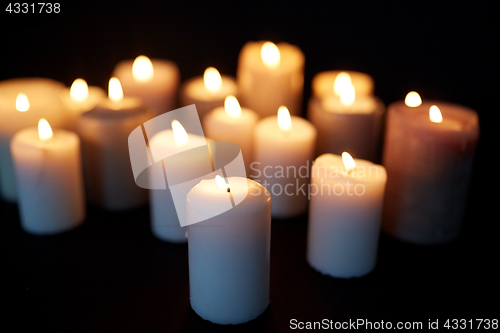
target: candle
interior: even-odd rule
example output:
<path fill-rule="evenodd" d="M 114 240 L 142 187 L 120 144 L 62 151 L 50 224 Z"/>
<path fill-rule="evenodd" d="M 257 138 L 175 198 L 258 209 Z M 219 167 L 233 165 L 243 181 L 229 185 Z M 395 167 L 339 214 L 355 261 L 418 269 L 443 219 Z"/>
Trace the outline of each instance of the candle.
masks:
<path fill-rule="evenodd" d="M 309 170 L 316 139 L 316 129 L 310 122 L 302 118 L 290 115 L 286 107 L 279 107 L 278 116 L 265 117 L 256 124 L 254 132 L 254 161 L 251 166 L 252 176 L 266 187 L 270 192 L 273 200 L 272 211 L 273 217 L 284 218 L 299 215 L 307 210 L 307 186 L 309 179 Z"/>
<path fill-rule="evenodd" d="M 239 56 L 237 76 L 239 98 L 244 106 L 254 110 L 262 117 L 273 115 L 282 104 L 290 110 L 292 115 L 300 115 L 302 101 L 305 57 L 301 50 L 296 46 L 285 43 L 274 44 L 270 42 L 248 42 L 242 49 Z"/>
<path fill-rule="evenodd" d="M 308 117 L 318 130 L 318 137 L 316 151 L 316 156 L 326 153 L 340 154 L 344 151 L 348 151 L 355 157 L 375 161 L 379 159 L 380 146 L 384 109 L 383 103 L 375 97 L 366 95 L 359 95 L 348 73 L 342 72 L 336 76 L 335 82 L 330 87 L 332 93 L 321 98 L 313 96 L 309 101 L 308 112 Z"/>
<path fill-rule="evenodd" d="M 113 76 L 119 79 L 123 87 L 124 96 L 133 96 L 141 98 L 145 107 L 149 107 L 154 109 L 153 115 L 155 116 L 174 109 L 176 102 L 176 95 L 180 77 L 179 69 L 174 62 L 160 59 L 153 59 L 151 60 L 147 57 L 142 55 L 133 60 L 124 60 L 117 64 L 113 72 Z"/>
<path fill-rule="evenodd" d="M 316 159 L 312 169 L 311 179 L 307 250 L 307 260 L 312 267 L 321 273 L 340 278 L 360 277 L 370 272 L 375 267 L 381 220 L 383 199 L 387 175 L 384 167 L 365 160 L 358 159 L 354 160 L 349 153 L 345 152 L 341 156 L 332 154 L 324 154 Z"/>
<path fill-rule="evenodd" d="M 208 67 L 205 71 L 203 77 L 199 76 L 191 79 L 184 83 L 181 89 L 181 103 L 183 106 L 195 104 L 200 118 L 201 120 L 210 111 L 217 107 L 224 105 L 225 98 L 229 95 L 236 95 L 237 89 L 235 79 L 226 75 L 221 76 L 217 69 L 213 67 Z"/>
<path fill-rule="evenodd" d="M 128 137 L 132 130 L 151 117 L 150 113 L 142 107 L 140 99 L 129 97 L 124 97 L 119 80 L 111 78 L 109 84 L 109 98 L 100 102 L 96 108 L 81 115 L 79 122 L 79 131 L 82 142 L 82 153 L 86 188 L 89 201 L 94 204 L 109 210 L 121 210 L 134 208 L 147 203 L 147 190 L 136 186 L 130 163 L 128 148 Z"/>
<path fill-rule="evenodd" d="M 240 148 L 245 162 L 245 166 L 248 174 L 250 164 L 252 161 L 253 131 L 255 125 L 259 117 L 254 111 L 247 108 L 241 108 L 237 99 L 232 95 L 225 98 L 224 107 L 218 107 L 211 111 L 203 120 L 203 125 L 206 135 L 215 141 L 224 142 L 231 142 L 237 144 Z"/>
<path fill-rule="evenodd" d="M 475 111 L 459 105 L 438 101 L 426 101 L 417 106 L 407 106 L 402 100 L 389 105 L 383 156 L 383 165 L 387 168 L 388 178 L 382 229 L 386 232 L 395 237 L 408 242 L 423 244 L 439 244 L 455 239 L 460 231 L 466 199 L 467 191 L 475 150 L 479 135 L 479 121 Z M 414 105 L 419 104 L 415 96 L 416 102 L 409 104 Z"/>
<path fill-rule="evenodd" d="M 75 133 L 63 130 L 57 130 L 53 132 L 48 122 L 43 118 L 39 120 L 38 130 L 36 127 L 23 129 L 14 135 L 11 142 L 11 148 L 17 181 L 19 200 L 19 209 L 22 228 L 27 232 L 40 235 L 59 233 L 73 228 L 83 223 L 85 216 L 85 208 L 82 173 L 81 168 L 79 139 Z"/>
<path fill-rule="evenodd" d="M 187 196 L 187 204 L 189 267 L 190 299 L 191 306 L 195 312 L 203 318 L 217 324 L 238 324 L 247 322 L 257 317 L 265 311 L 269 302 L 271 207 L 271 199 L 267 190 L 261 185 L 249 179 L 237 177 L 230 177 L 224 180 L 218 176 L 218 182 L 214 179 L 204 180 L 190 190 Z M 218 211 L 224 211 L 227 206 L 231 207 L 231 197 L 246 196 L 243 201 L 221 214 L 216 215 Z M 203 221 L 193 224 L 189 224 L 199 220 Z"/>
<path fill-rule="evenodd" d="M 94 108 L 101 100 L 105 98 L 105 92 L 100 87 L 94 86 L 88 86 L 85 80 L 78 78 L 72 83 L 71 88 L 63 88 L 60 93 L 60 98 L 69 115 L 69 119 L 66 128 L 73 131 L 76 131 L 78 127 L 78 119 L 81 114 Z"/>
<path fill-rule="evenodd" d="M 64 127 L 67 123 L 68 118 L 59 98 L 59 93 L 65 86 L 61 83 L 53 80 L 41 78 L 20 78 L 0 81 L 0 193 L 4 200 L 11 202 L 17 201 L 16 186 L 13 164 L 10 149 L 10 141 L 13 135 L 18 131 L 24 128 L 36 126 L 39 119 L 44 118 L 48 120 L 55 128 Z"/>
<path fill-rule="evenodd" d="M 335 93 L 332 87 L 343 83 L 342 81 L 349 82 L 354 86 L 357 96 L 372 96 L 374 91 L 374 85 L 373 78 L 369 75 L 364 73 L 353 71 L 340 71 L 336 70 L 334 71 L 327 71 L 316 74 L 312 81 L 312 90 L 313 96 L 320 98 L 331 96 Z M 336 95 L 339 95 L 338 91 Z"/>

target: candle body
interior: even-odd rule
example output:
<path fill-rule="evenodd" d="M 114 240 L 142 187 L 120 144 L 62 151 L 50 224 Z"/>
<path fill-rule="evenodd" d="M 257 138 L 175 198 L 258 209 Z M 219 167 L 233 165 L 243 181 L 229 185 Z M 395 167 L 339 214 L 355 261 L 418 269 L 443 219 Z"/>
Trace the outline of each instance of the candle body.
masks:
<path fill-rule="evenodd" d="M 195 104 L 200 118 L 201 120 L 208 113 L 215 108 L 224 105 L 225 98 L 229 95 L 237 95 L 237 85 L 233 77 L 222 75 L 222 85 L 219 90 L 212 92 L 206 89 L 202 75 L 201 76 L 193 78 L 187 81 L 182 85 L 180 98 L 182 106 L 185 106 Z"/>
<path fill-rule="evenodd" d="M 10 141 L 13 135 L 18 131 L 24 128 L 36 126 L 40 118 L 46 118 L 54 129 L 66 126 L 68 118 L 59 98 L 59 93 L 65 86 L 61 83 L 50 79 L 40 78 L 20 78 L 7 80 L 0 82 L 0 191 L 4 200 L 14 203 L 17 199 L 17 187 L 15 179 L 14 170 L 10 148 Z M 16 98 L 19 93 L 23 93 L 27 96 L 30 103 L 30 109 L 25 112 L 16 111 Z"/>
<path fill-rule="evenodd" d="M 375 98 L 370 96 L 358 97 L 351 106 L 346 106 L 341 104 L 340 99 L 336 96 L 332 96 L 322 98 L 312 97 L 309 102 L 308 111 L 308 119 L 314 124 L 318 131 L 318 137 L 315 156 L 327 153 L 340 154 L 345 151 L 349 152 L 354 158 L 360 158 L 375 161 L 379 160 L 383 120 L 385 108 L 382 102 Z"/>
<path fill-rule="evenodd" d="M 244 159 L 247 175 L 250 171 L 249 166 L 253 160 L 253 130 L 255 125 L 258 120 L 258 114 L 247 108 L 242 108 L 242 114 L 236 118 L 228 115 L 223 107 L 218 107 L 211 111 L 203 120 L 203 127 L 206 135 L 215 141 L 224 142 L 231 142 L 237 144 L 240 148 Z"/>
<path fill-rule="evenodd" d="M 112 109 L 108 100 L 94 109 L 81 115 L 79 123 L 79 131 L 82 142 L 82 154 L 87 195 L 90 202 L 108 210 L 122 210 L 134 208 L 143 205 L 147 202 L 147 190 L 139 187 L 135 184 L 130 162 L 128 146 L 128 136 L 133 130 L 151 117 L 150 113 L 140 106 L 140 102 L 126 103 L 131 99 L 124 99 L 125 103 L 119 109 Z"/>
<path fill-rule="evenodd" d="M 320 272 L 335 277 L 344 278 L 359 277 L 368 273 L 375 267 L 381 220 L 384 192 L 387 176 L 384 167 L 364 160 L 356 159 L 357 167 L 347 175 L 341 156 L 330 154 L 324 154 L 316 159 L 312 169 L 311 184 L 311 192 L 308 227 L 307 260 L 311 266 Z"/>
<path fill-rule="evenodd" d="M 68 120 L 64 128 L 71 131 L 77 131 L 79 118 L 81 114 L 88 111 L 92 109 L 101 101 L 107 97 L 104 90 L 99 87 L 93 86 L 88 86 L 88 95 L 86 99 L 82 101 L 77 101 L 72 99 L 70 93 L 70 89 L 68 88 L 62 89 L 60 93 L 60 98 L 63 105 L 67 111 L 68 116 Z"/>
<path fill-rule="evenodd" d="M 124 60 L 117 64 L 113 72 L 113 76 L 117 77 L 121 82 L 123 90 L 125 96 L 132 96 L 141 98 L 145 107 L 149 107 L 154 109 L 151 115 L 155 116 L 175 109 L 177 88 L 179 84 L 180 76 L 179 70 L 177 66 L 174 62 L 160 59 L 151 59 L 153 67 L 153 78 L 146 82 L 139 82 L 133 77 L 132 70 L 133 60 Z"/>
<path fill-rule="evenodd" d="M 267 308 L 269 300 L 271 214 L 271 200 L 268 191 L 258 183 L 244 178 L 230 177 L 228 180 L 232 191 L 236 193 L 242 188 L 248 188 L 248 196 L 234 208 L 214 217 L 188 226 L 190 301 L 193 310 L 204 319 L 220 324 L 237 324 L 247 322 L 257 317 Z M 217 186 L 214 179 L 202 181 L 189 192 L 187 198 L 187 220 L 195 219 L 218 206 L 219 201 L 227 200 L 228 193 Z"/>
<path fill-rule="evenodd" d="M 38 131 L 36 127 L 22 130 L 16 133 L 11 142 L 11 149 L 14 162 L 18 188 L 21 225 L 25 231 L 35 234 L 52 234 L 68 230 L 83 223 L 85 216 L 85 207 L 82 176 L 79 139 L 75 133 L 61 130 L 54 131 L 54 136 L 46 142 L 39 141 Z"/>
<path fill-rule="evenodd" d="M 372 96 L 374 91 L 374 83 L 372 77 L 369 75 L 364 73 L 353 71 L 342 71 L 336 70 L 334 71 L 327 71 L 316 74 L 313 79 L 312 84 L 312 92 L 313 96 L 320 98 L 331 96 L 334 94 L 333 87 L 338 74 L 342 72 L 349 74 L 351 82 L 355 89 L 356 95 L 357 97 L 362 96 Z"/>
<path fill-rule="evenodd" d="M 309 181 L 309 170 L 316 140 L 316 130 L 312 124 L 303 118 L 292 116 L 292 129 L 288 132 L 284 132 L 279 128 L 276 116 L 270 116 L 261 120 L 256 124 L 254 132 L 254 162 L 251 166 L 251 176 L 265 186 L 271 194 L 273 202 L 272 209 L 272 217 L 285 218 L 299 215 L 307 210 L 307 185 Z"/>
<path fill-rule="evenodd" d="M 279 107 L 283 105 L 287 107 L 292 115 L 300 115 L 302 101 L 304 74 L 304 68 L 305 58 L 302 52 L 298 47 L 285 43 L 278 43 L 277 46 L 280 52 L 281 57 L 280 64 L 275 68 L 270 68 L 265 65 L 261 58 L 261 49 L 264 42 L 248 42 L 241 50 L 239 57 L 237 76 L 238 88 L 239 97 L 242 105 L 256 111 L 262 117 L 268 116 L 276 114 Z"/>
<path fill-rule="evenodd" d="M 388 109 L 387 125 L 383 156 L 383 163 L 387 170 L 389 178 L 387 185 L 383 222 L 383 230 L 395 237 L 405 241 L 423 244 L 436 244 L 449 241 L 457 237 L 460 231 L 467 191 L 475 149 L 479 135 L 479 124 L 477 114 L 472 110 L 458 105 L 436 101 L 426 102 L 415 108 L 409 108 L 402 101 L 391 104 Z M 442 123 L 433 123 L 428 119 L 430 105 L 438 105 L 444 119 Z"/>

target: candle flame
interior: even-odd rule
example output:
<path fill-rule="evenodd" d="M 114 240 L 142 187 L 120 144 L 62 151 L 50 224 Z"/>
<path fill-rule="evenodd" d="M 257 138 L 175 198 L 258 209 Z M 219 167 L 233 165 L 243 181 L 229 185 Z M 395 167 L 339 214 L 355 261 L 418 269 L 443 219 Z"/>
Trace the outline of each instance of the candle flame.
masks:
<path fill-rule="evenodd" d="M 443 120 L 442 114 L 440 110 L 436 105 L 432 105 L 429 110 L 429 117 L 431 122 L 437 123 L 441 123 Z"/>
<path fill-rule="evenodd" d="M 225 179 L 218 175 L 216 175 L 215 178 L 216 183 L 221 190 L 227 190 L 227 192 L 230 192 L 230 188 L 229 184 L 225 181 Z"/>
<path fill-rule="evenodd" d="M 213 92 L 217 92 L 221 88 L 222 84 L 222 80 L 221 76 L 219 72 L 216 68 L 212 67 L 208 67 L 205 71 L 203 76 L 204 82 L 206 89 L 213 93 Z"/>
<path fill-rule="evenodd" d="M 355 89 L 353 85 L 351 83 L 351 85 L 344 87 L 340 94 L 340 100 L 342 104 L 348 106 L 354 103 L 355 99 Z"/>
<path fill-rule="evenodd" d="M 39 139 L 44 142 L 52 138 L 53 136 L 53 132 L 50 125 L 46 119 L 42 118 L 41 118 L 38 123 L 38 129 Z"/>
<path fill-rule="evenodd" d="M 81 79 L 82 78 L 77 78 L 73 83 L 71 86 L 70 91 L 70 96 L 72 100 L 79 102 L 81 102 L 87 99 L 88 95 L 88 86 L 85 80 Z"/>
<path fill-rule="evenodd" d="M 336 77 L 334 82 L 333 89 L 335 94 L 339 96 L 341 96 L 344 89 L 348 88 L 353 85 L 352 84 L 351 78 L 349 74 L 346 72 L 340 72 Z"/>
<path fill-rule="evenodd" d="M 173 131 L 174 140 L 177 146 L 181 146 L 187 144 L 189 141 L 189 139 L 186 131 L 180 122 L 176 120 L 171 121 L 172 132 Z"/>
<path fill-rule="evenodd" d="M 231 95 L 227 96 L 224 103 L 224 107 L 227 114 L 234 118 L 238 118 L 241 114 L 241 107 L 238 101 L 235 96 Z"/>
<path fill-rule="evenodd" d="M 132 67 L 132 74 L 135 81 L 140 83 L 144 82 L 148 82 L 152 80 L 154 76 L 154 72 L 153 65 L 150 59 L 143 55 L 139 55 L 134 61 Z"/>
<path fill-rule="evenodd" d="M 277 118 L 278 122 L 278 125 L 281 130 L 287 132 L 291 130 L 292 125 L 290 113 L 287 107 L 285 106 L 280 106 L 278 112 Z"/>
<path fill-rule="evenodd" d="M 114 77 L 112 77 L 109 81 L 108 92 L 109 98 L 114 101 L 117 102 L 123 99 L 123 92 L 121 84 L 118 78 Z"/>
<path fill-rule="evenodd" d="M 351 155 L 347 152 L 343 152 L 341 156 L 342 158 L 343 163 L 347 171 L 347 173 L 351 172 L 356 166 L 356 164 L 354 160 Z"/>
<path fill-rule="evenodd" d="M 417 92 L 413 91 L 412 91 L 408 93 L 405 98 L 405 104 L 410 107 L 417 107 L 421 105 L 422 104 L 422 100 L 420 96 Z"/>
<path fill-rule="evenodd" d="M 280 59 L 281 57 L 280 52 L 278 48 L 274 43 L 270 42 L 266 42 L 262 45 L 261 52 L 261 58 L 263 62 L 266 66 L 270 68 L 274 68 L 280 65 Z"/>
<path fill-rule="evenodd" d="M 26 95 L 22 93 L 20 93 L 17 95 L 16 102 L 16 109 L 19 111 L 24 112 L 29 110 L 30 106 L 29 100 L 28 99 Z"/>

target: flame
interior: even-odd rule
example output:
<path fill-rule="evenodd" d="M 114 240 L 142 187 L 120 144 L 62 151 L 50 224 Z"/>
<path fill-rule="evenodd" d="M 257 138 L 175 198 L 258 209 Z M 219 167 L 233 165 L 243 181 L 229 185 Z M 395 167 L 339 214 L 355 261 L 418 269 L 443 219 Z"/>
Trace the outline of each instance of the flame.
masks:
<path fill-rule="evenodd" d="M 123 99 L 123 92 L 121 84 L 118 78 L 114 77 L 112 77 L 109 81 L 108 92 L 109 98 L 114 101 L 117 102 Z"/>
<path fill-rule="evenodd" d="M 219 72 L 216 68 L 212 67 L 209 67 L 205 70 L 203 78 L 204 80 L 204 84 L 207 90 L 211 92 L 216 92 L 221 89 L 222 84 L 222 80 L 221 76 Z"/>
<path fill-rule="evenodd" d="M 413 91 L 412 91 L 408 93 L 405 98 L 405 104 L 410 107 L 417 107 L 421 105 L 422 103 L 421 97 L 420 96 L 417 92 Z"/>
<path fill-rule="evenodd" d="M 353 85 L 351 83 L 351 85 L 344 87 L 340 94 L 340 100 L 342 104 L 348 106 L 354 103 L 355 99 L 355 89 Z"/>
<path fill-rule="evenodd" d="M 436 105 L 432 105 L 429 110 L 429 118 L 431 122 L 437 123 L 441 123 L 443 120 L 442 114 L 440 110 Z"/>
<path fill-rule="evenodd" d="M 343 152 L 341 156 L 342 156 L 342 160 L 345 167 L 347 171 L 347 173 L 351 172 L 356 166 L 356 164 L 354 160 L 351 155 L 347 152 Z"/>
<path fill-rule="evenodd" d="M 227 192 L 230 192 L 230 188 L 229 184 L 225 181 L 225 179 L 218 175 L 216 175 L 215 178 L 216 183 L 221 190 L 227 190 Z"/>
<path fill-rule="evenodd" d="M 28 99 L 26 95 L 22 93 L 20 93 L 17 95 L 16 102 L 16 109 L 19 111 L 24 112 L 29 110 L 30 106 L 29 100 Z"/>
<path fill-rule="evenodd" d="M 349 74 L 345 72 L 340 72 L 336 77 L 334 83 L 333 89 L 335 94 L 339 96 L 341 96 L 344 89 L 348 88 L 353 85 L 352 84 L 351 78 Z"/>
<path fill-rule="evenodd" d="M 287 107 L 285 106 L 280 106 L 279 108 L 277 117 L 278 123 L 279 128 L 283 131 L 287 132 L 291 130 L 292 125 L 290 113 Z"/>
<path fill-rule="evenodd" d="M 174 140 L 177 146 L 186 145 L 189 141 L 189 139 L 186 131 L 180 122 L 176 120 L 171 121 L 171 125 L 174 137 Z"/>
<path fill-rule="evenodd" d="M 133 77 L 136 82 L 148 82 L 152 80 L 154 76 L 154 72 L 153 65 L 150 59 L 143 55 L 139 55 L 134 61 L 132 67 L 132 73 Z"/>
<path fill-rule="evenodd" d="M 44 142 L 52 138 L 53 136 L 53 132 L 50 125 L 49 124 L 46 119 L 42 118 L 41 118 L 38 123 L 38 129 L 39 139 Z"/>
<path fill-rule="evenodd" d="M 227 96 L 224 103 L 224 107 L 227 114 L 234 118 L 238 118 L 241 114 L 241 107 L 238 101 L 235 96 L 231 95 Z"/>
<path fill-rule="evenodd" d="M 85 80 L 81 79 L 82 78 L 77 78 L 73 83 L 71 86 L 70 91 L 70 96 L 74 101 L 81 102 L 87 99 L 89 91 L 88 90 L 88 86 Z"/>
<path fill-rule="evenodd" d="M 270 68 L 274 68 L 280 65 L 280 59 L 281 57 L 280 52 L 278 48 L 274 43 L 270 42 L 266 42 L 262 45 L 261 52 L 261 58 L 263 62 L 266 66 Z"/>

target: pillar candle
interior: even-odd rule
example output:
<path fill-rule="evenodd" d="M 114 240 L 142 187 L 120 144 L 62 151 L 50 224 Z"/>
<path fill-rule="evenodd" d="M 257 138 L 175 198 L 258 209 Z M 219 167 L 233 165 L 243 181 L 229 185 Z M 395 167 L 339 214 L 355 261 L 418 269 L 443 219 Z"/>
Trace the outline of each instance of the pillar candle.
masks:
<path fill-rule="evenodd" d="M 128 136 L 135 128 L 151 117 L 147 109 L 142 107 L 139 99 L 130 97 L 124 98 L 119 82 L 116 78 L 110 79 L 109 98 L 102 101 L 92 110 L 81 115 L 79 122 L 79 132 L 81 137 L 86 190 L 89 201 L 96 205 L 109 210 L 123 210 L 139 207 L 147 202 L 147 190 L 139 187 L 135 184 L 129 156 L 128 143 Z"/>
<path fill-rule="evenodd" d="M 244 160 L 248 175 L 250 164 L 253 158 L 252 154 L 253 146 L 253 129 L 259 117 L 253 110 L 246 108 L 241 108 L 237 99 L 233 96 L 227 96 L 224 107 L 218 107 L 211 111 L 203 120 L 203 125 L 206 135 L 215 141 L 224 142 L 231 142 L 236 144 L 240 147 Z"/>
<path fill-rule="evenodd" d="M 17 199 L 14 171 L 10 149 L 10 141 L 13 135 L 18 131 L 24 128 L 36 126 L 40 118 L 46 118 L 54 128 L 64 127 L 67 123 L 68 118 L 67 113 L 63 107 L 59 98 L 59 93 L 65 86 L 61 83 L 50 79 L 40 78 L 18 78 L 16 79 L 11 79 L 0 82 L 0 193 L 3 199 L 10 202 L 15 202 Z"/>
<path fill-rule="evenodd" d="M 239 97 L 243 106 L 253 109 L 262 117 L 274 115 L 279 106 L 284 105 L 289 109 L 292 115 L 300 115 L 302 101 L 305 57 L 301 50 L 296 46 L 285 43 L 274 44 L 270 42 L 248 42 L 242 49 L 239 56 L 237 75 Z"/>
<path fill-rule="evenodd" d="M 271 200 L 268 192 L 263 186 L 249 179 L 237 177 L 230 177 L 225 180 L 230 193 L 225 186 L 219 187 L 215 179 L 203 180 L 191 189 L 187 196 L 187 222 L 202 220 L 204 215 L 213 216 L 212 212 L 226 205 L 232 195 L 238 196 L 238 192 L 248 193 L 245 199 L 234 207 L 221 214 L 197 223 L 188 225 L 188 234 L 190 301 L 193 310 L 203 318 L 217 324 L 238 324 L 247 322 L 257 317 L 265 311 L 269 302 L 271 207 Z"/>
<path fill-rule="evenodd" d="M 11 147 L 18 187 L 20 220 L 22 228 L 27 232 L 41 235 L 59 233 L 73 228 L 83 223 L 85 216 L 85 207 L 81 166 L 79 138 L 75 133 L 63 130 L 52 131 L 46 119 L 41 119 L 38 127 L 26 128 L 16 133 L 11 142 Z"/>
<path fill-rule="evenodd" d="M 221 76 L 217 69 L 210 67 L 205 70 L 204 75 L 193 78 L 187 81 L 182 85 L 180 98 L 182 106 L 185 106 L 195 104 L 200 118 L 201 120 L 210 111 L 217 107 L 224 105 L 224 101 L 227 96 L 237 94 L 237 89 L 235 79 L 225 75 Z"/>
<path fill-rule="evenodd" d="M 254 161 L 251 166 L 252 176 L 266 187 L 270 192 L 273 200 L 272 211 L 273 217 L 284 218 L 295 216 L 305 212 L 307 208 L 307 186 L 309 179 L 309 169 L 316 140 L 316 129 L 310 122 L 302 118 L 290 115 L 285 107 L 281 107 L 277 116 L 270 116 L 262 119 L 256 124 L 254 132 Z"/>
<path fill-rule="evenodd" d="M 123 87 L 124 96 L 133 96 L 141 98 L 145 107 L 154 108 L 152 114 L 155 116 L 174 109 L 176 102 L 176 95 L 180 77 L 179 69 L 175 63 L 171 61 L 159 59 L 150 59 L 145 56 L 139 56 L 134 61 L 130 60 L 124 60 L 117 64 L 113 72 L 113 76 L 117 77 L 120 81 Z"/>
<path fill-rule="evenodd" d="M 373 78 L 369 75 L 364 73 L 353 71 L 345 71 L 336 70 L 332 71 L 327 71 L 321 72 L 315 75 L 312 81 L 312 92 L 313 96 L 321 98 L 333 95 L 335 91 L 332 89 L 339 74 L 345 78 L 346 73 L 349 77 L 351 82 L 355 89 L 357 96 L 372 96 L 374 91 L 374 85 Z"/>
<path fill-rule="evenodd" d="M 475 149 L 479 135 L 479 123 L 477 113 L 469 108 L 454 104 L 440 101 L 426 101 L 415 107 L 407 106 L 402 100 L 389 105 L 383 156 L 383 165 L 387 168 L 388 178 L 383 221 L 383 230 L 396 238 L 413 243 L 426 244 L 439 244 L 455 239 L 459 233 L 466 201 L 466 197 Z"/>
<path fill-rule="evenodd" d="M 360 277 L 368 273 L 375 267 L 381 222 L 383 198 L 387 175 L 384 167 L 365 160 L 358 159 L 354 160 L 348 153 L 343 153 L 342 159 L 340 155 L 328 154 L 322 155 L 316 159 L 312 169 L 311 181 L 307 247 L 307 260 L 312 267 L 321 273 L 335 277 L 342 278 Z"/>

